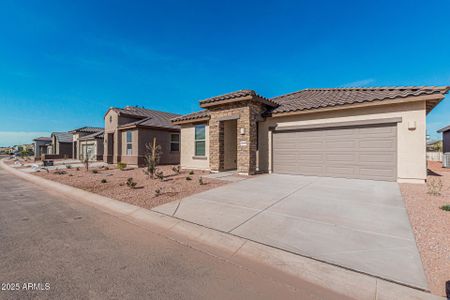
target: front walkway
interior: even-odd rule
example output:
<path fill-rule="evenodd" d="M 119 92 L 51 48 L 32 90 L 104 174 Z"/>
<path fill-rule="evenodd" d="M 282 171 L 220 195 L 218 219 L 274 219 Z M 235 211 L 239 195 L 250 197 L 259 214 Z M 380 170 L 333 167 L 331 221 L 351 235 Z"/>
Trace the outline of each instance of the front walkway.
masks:
<path fill-rule="evenodd" d="M 241 237 L 277 248 L 415 287 L 426 289 L 427 285 L 420 257 L 399 189 L 398 184 L 390 182 L 271 174 L 259 176 L 237 182 L 183 199 L 179 202 L 173 202 L 154 208 L 153 210 L 224 232 L 228 232 Z"/>

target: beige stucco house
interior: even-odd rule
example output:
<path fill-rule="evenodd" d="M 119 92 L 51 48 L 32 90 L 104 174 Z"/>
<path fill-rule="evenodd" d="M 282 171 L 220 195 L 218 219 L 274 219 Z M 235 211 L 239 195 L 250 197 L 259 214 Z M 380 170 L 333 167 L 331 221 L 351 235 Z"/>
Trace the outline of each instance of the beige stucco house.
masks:
<path fill-rule="evenodd" d="M 172 119 L 173 124 L 181 127 L 181 167 L 186 168 L 194 168 L 210 170 L 216 172 L 234 169 L 243 174 L 254 174 L 258 172 L 267 172 L 407 182 L 423 183 L 426 178 L 426 116 L 444 97 L 450 87 L 425 86 L 419 87 L 344 88 L 330 89 L 307 89 L 269 99 L 263 97 L 251 90 L 243 90 L 200 101 L 201 111 Z"/>
<path fill-rule="evenodd" d="M 86 153 L 86 150 L 88 150 L 92 153 L 96 150 L 98 150 L 96 146 L 94 150 L 90 148 L 93 148 L 90 143 L 89 149 L 86 149 L 86 147 L 85 145 L 85 149 L 82 149 L 81 143 L 79 141 L 81 138 L 87 136 L 102 132 L 104 131 L 104 129 L 100 127 L 90 127 L 86 126 L 84 127 L 79 128 L 69 131 L 69 133 L 73 135 L 72 136 L 73 143 L 72 146 L 72 158 L 75 159 L 82 159 L 81 155 L 82 153 Z M 95 142 L 96 145 L 97 144 L 96 140 L 98 139 L 96 138 L 90 141 Z M 103 147 L 101 150 L 101 156 L 103 156 Z M 93 160 L 95 157 L 91 155 Z M 81 150 L 85 150 L 85 151 L 84 152 Z M 86 142 L 84 144 L 86 145 Z"/>
<path fill-rule="evenodd" d="M 106 113 L 104 117 L 105 122 L 104 143 L 104 161 L 108 163 L 115 163 L 122 162 L 128 164 L 141 166 L 145 164 L 146 145 L 151 143 L 155 137 L 157 144 L 161 146 L 162 152 L 160 159 L 160 164 L 179 164 L 180 160 L 180 133 L 179 135 L 180 127 L 171 123 L 171 119 L 181 115 L 136 107 L 128 106 L 124 108 L 110 108 Z"/>
<path fill-rule="evenodd" d="M 67 132 L 54 132 L 51 134 L 51 138 L 52 142 L 51 151 L 47 151 L 49 152 L 49 154 L 53 155 L 53 158 L 71 158 L 72 156 L 72 146 L 73 138 L 71 133 Z"/>
<path fill-rule="evenodd" d="M 88 135 L 82 136 L 78 138 L 79 150 L 79 154 L 78 159 L 84 161 L 87 156 L 89 161 L 103 161 L 104 147 L 104 131 L 102 130 Z"/>

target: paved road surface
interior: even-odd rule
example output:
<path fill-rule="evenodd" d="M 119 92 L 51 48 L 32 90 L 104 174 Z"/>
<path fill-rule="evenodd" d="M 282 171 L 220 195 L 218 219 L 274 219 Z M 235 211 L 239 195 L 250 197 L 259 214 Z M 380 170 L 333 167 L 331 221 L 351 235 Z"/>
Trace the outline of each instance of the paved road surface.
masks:
<path fill-rule="evenodd" d="M 22 299 L 31 297 L 45 299 L 208 299 L 343 299 L 343 298 L 319 287 L 302 282 L 285 281 L 281 278 L 244 268 L 188 247 L 85 205 L 58 195 L 50 194 L 32 184 L 12 176 L 0 168 L 0 284 L 0 299 Z M 23 291 L 23 283 L 41 283 L 44 291 Z M 21 291 L 1 291 L 10 288 L 3 283 L 19 283 Z M 46 283 L 50 284 L 50 289 L 45 291 Z"/>

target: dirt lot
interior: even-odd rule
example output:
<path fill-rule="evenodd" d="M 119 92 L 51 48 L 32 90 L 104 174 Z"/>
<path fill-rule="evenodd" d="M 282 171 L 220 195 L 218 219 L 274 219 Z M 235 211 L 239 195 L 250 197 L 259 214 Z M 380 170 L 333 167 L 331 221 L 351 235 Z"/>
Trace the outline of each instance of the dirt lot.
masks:
<path fill-rule="evenodd" d="M 445 296 L 445 286 L 447 281 L 450 281 L 450 212 L 440 209 L 441 205 L 450 204 L 450 169 L 443 169 L 440 162 L 428 162 L 429 173 L 428 182 L 437 180 L 442 182 L 441 196 L 435 196 L 428 194 L 429 184 L 425 185 L 411 184 L 400 184 L 401 191 L 406 204 L 410 219 L 415 233 L 416 239 L 430 287 L 432 293 L 443 296 Z"/>
<path fill-rule="evenodd" d="M 226 181 L 204 178 L 209 172 L 195 170 L 193 174 L 189 174 L 190 171 L 184 170 L 177 174 L 172 169 L 173 166 L 159 166 L 159 170 L 163 171 L 165 176 L 164 181 L 157 179 L 149 179 L 147 175 L 143 173 L 143 168 L 131 169 L 122 171 L 113 167 L 106 169 L 97 168 L 87 171 L 83 168 L 73 168 L 64 170 L 66 174 L 60 174 L 56 171 L 42 171 L 33 174 L 41 177 L 56 181 L 102 195 L 149 209 L 156 206 L 179 199 L 226 184 Z M 136 188 L 130 188 L 127 184 L 128 178 L 132 178 L 136 184 Z M 203 180 L 203 185 L 198 181 L 201 176 Z M 155 194 L 157 190 L 160 190 L 160 195 Z M 187 176 L 192 180 L 186 180 Z M 101 182 L 106 179 L 106 183 Z"/>

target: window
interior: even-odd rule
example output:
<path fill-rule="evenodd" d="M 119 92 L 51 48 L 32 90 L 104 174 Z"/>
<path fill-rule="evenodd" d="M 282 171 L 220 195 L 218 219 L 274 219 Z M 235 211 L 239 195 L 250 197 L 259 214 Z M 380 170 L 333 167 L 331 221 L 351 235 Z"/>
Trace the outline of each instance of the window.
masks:
<path fill-rule="evenodd" d="M 205 156 L 205 125 L 198 125 L 196 126 L 195 127 L 195 156 Z"/>
<path fill-rule="evenodd" d="M 179 134 L 171 134 L 170 147 L 170 151 L 173 152 L 179 152 L 179 146 L 180 138 Z"/>
<path fill-rule="evenodd" d="M 109 116 L 109 122 L 112 123 L 112 116 Z"/>
<path fill-rule="evenodd" d="M 131 131 L 127 131 L 126 134 L 126 155 L 127 155 L 131 156 L 132 154 L 132 133 Z"/>

